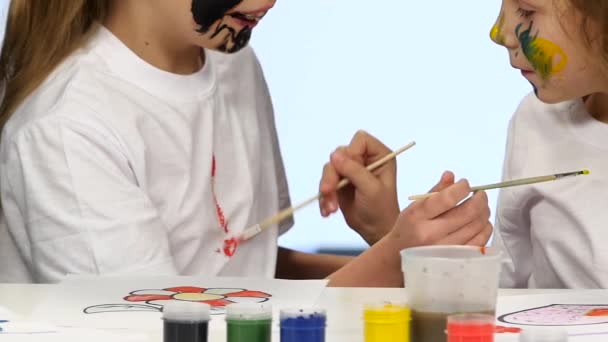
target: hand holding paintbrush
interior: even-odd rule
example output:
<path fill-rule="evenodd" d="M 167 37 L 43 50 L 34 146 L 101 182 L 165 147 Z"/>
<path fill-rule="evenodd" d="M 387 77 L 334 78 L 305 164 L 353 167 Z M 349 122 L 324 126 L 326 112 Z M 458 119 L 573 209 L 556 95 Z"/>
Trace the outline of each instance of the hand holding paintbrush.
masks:
<path fill-rule="evenodd" d="M 317 201 L 322 197 L 322 193 L 317 193 L 317 194 L 306 200 L 292 207 L 285 209 L 257 224 L 244 230 L 240 237 L 240 241 L 246 241 L 252 238 L 266 229 L 275 225 L 292 216 L 294 212 Z M 369 172 L 377 169 L 400 154 L 414 146 L 416 142 L 412 142 L 393 152 L 388 154 L 382 158 L 366 167 Z M 340 190 L 351 183 L 348 179 L 342 179 L 338 184 L 336 190 Z"/>

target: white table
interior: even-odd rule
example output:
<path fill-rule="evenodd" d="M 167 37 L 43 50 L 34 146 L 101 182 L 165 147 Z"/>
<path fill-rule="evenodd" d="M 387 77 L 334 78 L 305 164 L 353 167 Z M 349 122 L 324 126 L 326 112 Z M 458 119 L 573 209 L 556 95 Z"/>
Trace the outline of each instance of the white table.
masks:
<path fill-rule="evenodd" d="M 405 298 L 405 289 L 353 288 L 326 288 L 318 301 L 317 305 L 328 310 L 327 342 L 353 342 L 362 341 L 362 323 L 361 318 L 363 305 L 369 303 L 388 301 L 396 302 L 401 301 Z M 0 305 L 7 308 L 17 314 L 27 316 L 31 313 L 35 305 L 45 298 L 54 285 L 38 284 L 0 284 Z M 500 290 L 499 296 L 507 296 L 529 294 L 542 294 L 563 292 L 568 290 Z M 150 342 L 162 342 L 162 336 L 156 328 L 154 331 L 141 331 L 147 335 Z M 223 334 L 210 333 L 210 342 L 225 341 Z M 273 336 L 273 341 L 279 341 L 278 336 Z"/>

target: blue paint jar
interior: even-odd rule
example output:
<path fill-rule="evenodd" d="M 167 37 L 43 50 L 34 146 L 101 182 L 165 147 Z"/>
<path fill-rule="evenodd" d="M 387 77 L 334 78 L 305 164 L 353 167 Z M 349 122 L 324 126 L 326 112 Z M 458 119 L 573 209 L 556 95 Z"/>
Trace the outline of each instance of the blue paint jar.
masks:
<path fill-rule="evenodd" d="M 325 342 L 326 314 L 324 310 L 320 309 L 285 309 L 280 311 L 280 332 L 281 342 Z"/>

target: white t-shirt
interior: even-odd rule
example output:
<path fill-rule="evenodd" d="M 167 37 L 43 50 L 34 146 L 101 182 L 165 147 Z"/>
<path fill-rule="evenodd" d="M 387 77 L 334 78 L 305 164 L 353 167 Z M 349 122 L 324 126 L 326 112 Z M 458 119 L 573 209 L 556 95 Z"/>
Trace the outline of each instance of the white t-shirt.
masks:
<path fill-rule="evenodd" d="M 542 103 L 532 94 L 524 99 L 510 123 L 504 167 L 504 180 L 514 179 L 589 169 L 591 174 L 550 182 L 503 189 L 499 195 L 496 223 L 495 245 L 504 249 L 505 253 L 511 260 L 503 269 L 501 286 L 525 288 L 608 288 L 608 125 L 594 119 L 586 110 L 581 100 L 552 105 Z"/>
<path fill-rule="evenodd" d="M 0 229 L 0 255 L 0 266 L 0 282 L 11 281 L 55 282 L 67 274 L 145 274 L 273 277 L 275 273 L 278 235 L 292 225 L 289 220 L 240 245 L 231 258 L 233 245 L 225 240 L 291 204 L 275 128 L 272 105 L 260 66 L 251 48 L 229 55 L 206 51 L 206 64 L 200 71 L 186 76 L 167 73 L 144 62 L 103 26 L 88 45 L 69 58 L 15 112 L 3 131 L 0 151 L 1 197 L 9 229 Z"/>

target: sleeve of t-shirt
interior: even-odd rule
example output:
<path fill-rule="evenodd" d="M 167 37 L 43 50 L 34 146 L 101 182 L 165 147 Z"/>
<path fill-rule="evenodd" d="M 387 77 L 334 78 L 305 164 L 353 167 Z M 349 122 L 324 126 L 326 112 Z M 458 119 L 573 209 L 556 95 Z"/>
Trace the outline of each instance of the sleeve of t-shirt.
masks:
<path fill-rule="evenodd" d="M 273 148 L 275 164 L 275 169 L 277 177 L 278 201 L 280 210 L 291 207 L 291 201 L 288 184 L 286 173 L 281 153 L 278 136 L 273 116 L 271 119 L 271 125 Z M 289 230 L 294 224 L 294 218 L 292 216 L 279 223 L 279 235 L 283 234 Z"/>
<path fill-rule="evenodd" d="M 517 188 L 503 188 L 499 193 L 496 214 L 495 230 L 493 246 L 503 251 L 505 259 L 501 275 L 500 286 L 504 288 L 526 288 L 532 271 L 531 265 L 532 253 L 530 230 L 530 225 L 527 213 L 523 210 L 522 201 L 517 200 Z M 518 112 L 510 121 L 508 132 L 505 157 L 503 167 L 503 180 L 511 180 L 522 176 L 520 172 L 525 155 L 525 150 L 522 143 L 522 133 L 518 124 Z"/>
<path fill-rule="evenodd" d="M 17 209 L 28 240 L 34 273 L 42 280 L 55 281 L 68 274 L 176 274 L 169 245 L 167 230 L 150 200 L 138 185 L 126 156 L 122 153 L 117 139 L 100 125 L 57 115 L 37 120 L 23 129 L 9 139 L 4 164 L 8 188 L 3 190 L 3 200 L 11 202 Z"/>
<path fill-rule="evenodd" d="M 262 69 L 253 49 L 250 48 L 250 52 L 253 56 L 257 73 L 257 77 L 261 80 L 259 89 L 261 98 L 265 99 L 265 106 L 267 107 L 263 112 L 268 114 L 265 121 L 269 132 L 273 151 L 273 156 L 277 182 L 279 210 L 292 207 L 288 183 L 285 169 L 280 147 L 279 137 L 277 132 L 274 114 L 274 110 L 270 93 L 266 83 Z M 279 223 L 279 235 L 286 233 L 294 224 L 294 218 L 292 216 Z"/>

